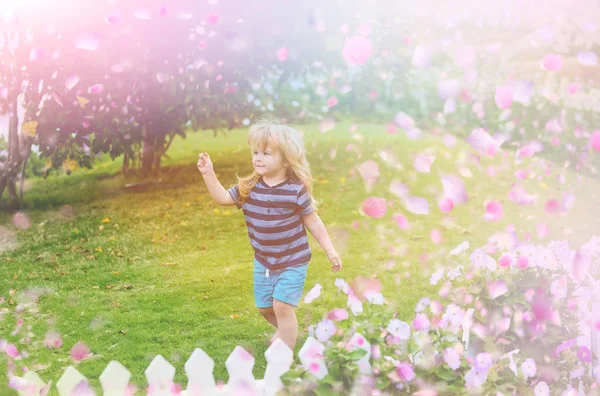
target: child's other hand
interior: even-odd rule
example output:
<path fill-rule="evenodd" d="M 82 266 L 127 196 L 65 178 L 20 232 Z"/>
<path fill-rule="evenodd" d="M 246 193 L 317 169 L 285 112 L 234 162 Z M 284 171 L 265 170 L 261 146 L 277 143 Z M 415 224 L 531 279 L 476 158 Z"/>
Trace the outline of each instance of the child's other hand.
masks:
<path fill-rule="evenodd" d="M 340 257 L 335 250 L 327 253 L 328 258 L 332 264 L 332 271 L 335 272 L 339 272 L 342 268 L 342 262 Z"/>
<path fill-rule="evenodd" d="M 197 166 L 202 175 L 204 175 L 213 171 L 213 164 L 208 153 L 204 152 L 200 154 L 199 155 L 199 160 L 198 158 Z"/>

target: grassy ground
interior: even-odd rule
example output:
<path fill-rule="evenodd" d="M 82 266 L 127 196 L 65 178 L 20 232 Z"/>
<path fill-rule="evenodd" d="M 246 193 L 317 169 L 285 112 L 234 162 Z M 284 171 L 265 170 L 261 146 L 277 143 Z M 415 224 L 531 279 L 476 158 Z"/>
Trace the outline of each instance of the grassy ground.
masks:
<path fill-rule="evenodd" d="M 213 203 L 195 166 L 198 151 L 209 151 L 222 184 L 227 188 L 236 181 L 235 175 L 251 171 L 250 154 L 245 144 L 245 130 L 236 130 L 215 139 L 210 133 L 193 133 L 174 142 L 160 178 L 169 185 L 134 191 L 123 187 L 127 182 L 119 173 L 120 161 L 101 163 L 91 171 L 80 170 L 68 177 L 54 176 L 33 182 L 25 198 L 34 209 L 25 211 L 33 225 L 26 230 L 16 230 L 10 222 L 14 213 L 0 213 L 0 224 L 16 236 L 16 245 L 0 254 L 0 294 L 8 300 L 0 305 L 10 312 L 0 316 L 0 336 L 31 354 L 26 360 L 29 368 L 41 363 L 39 376 L 56 382 L 67 366 L 73 364 L 68 352 L 79 340 L 87 344 L 94 355 L 76 365 L 99 391 L 98 377 L 110 360 L 118 360 L 131 371 L 133 384 L 145 385 L 144 371 L 156 353 L 165 356 L 177 369 L 176 382 L 186 383 L 183 366 L 195 347 L 202 347 L 215 361 L 214 378 L 228 380 L 224 362 L 237 345 L 244 347 L 256 358 L 255 378 L 264 377 L 266 342 L 275 330 L 255 310 L 252 291 L 252 255 L 242 214 L 233 207 L 222 208 Z M 403 135 L 388 136 L 383 125 L 359 125 L 360 141 L 348 129 L 349 125 L 341 125 L 323 135 L 313 126 L 303 127 L 315 179 L 315 196 L 321 203 L 320 213 L 344 262 L 344 272 L 334 275 L 316 240 L 310 240 L 314 256 L 309 268 L 305 293 L 319 282 L 324 288 L 321 297 L 309 305 L 301 303 L 297 310 L 300 331 L 296 354 L 306 338 L 308 325 L 318 322 L 329 309 L 345 306 L 345 300 L 333 285 L 338 276 L 350 281 L 358 276 L 379 278 L 391 312 L 398 311 L 400 319 L 409 320 L 420 297 L 437 292 L 428 282 L 429 274 L 447 263 L 449 250 L 467 238 L 475 248 L 483 244 L 492 233 L 515 223 L 520 233 L 534 232 L 538 220 L 550 223 L 557 238 L 568 225 L 573 231 L 569 237 L 584 240 L 594 231 L 589 220 L 591 204 L 597 202 L 596 185 L 567 173 L 568 187 L 577 191 L 580 205 L 571 218 L 548 218 L 539 208 L 521 207 L 505 198 L 514 179 L 511 152 L 504 162 L 495 159 L 496 177 L 485 176 L 485 163 L 479 169 L 470 159 L 471 148 L 460 142 L 455 149 L 446 148 L 440 139 L 432 137 L 416 141 L 406 140 Z M 473 176 L 465 179 L 470 198 L 469 203 L 456 207 L 450 215 L 443 215 L 436 206 L 442 189 L 439 175 L 458 172 L 468 167 Z M 25 326 L 32 325 L 33 345 L 18 344 L 26 330 L 15 336 L 10 335 L 16 324 L 15 305 L 26 290 L 42 292 L 39 313 L 26 315 Z M 407 213 L 401 202 L 388 191 L 392 179 L 409 184 L 412 194 L 429 198 L 431 214 L 423 217 Z M 369 195 L 385 197 L 394 201 L 385 218 L 377 220 L 360 216 L 359 205 Z M 354 167 L 371 158 L 381 165 L 381 181 L 369 192 Z M 412 166 L 414 155 L 430 148 L 438 153 L 430 174 L 416 173 Z M 484 202 L 489 199 L 502 199 L 507 217 L 498 223 L 483 220 Z M 532 180 L 527 187 L 542 200 L 561 197 L 554 183 Z M 63 348 L 50 350 L 40 344 L 48 330 L 57 330 L 62 336 Z M 391 220 L 391 213 L 405 213 L 413 227 L 401 232 Z M 398 167 L 389 167 L 380 157 L 382 149 L 396 156 Z M 435 227 L 442 232 L 443 242 L 436 246 L 428 236 Z M 0 384 L 6 384 L 5 362 L 0 362 Z M 338 152 L 334 160 L 328 154 L 334 146 Z M 393 245 L 396 257 L 388 252 Z M 346 150 L 350 143 L 356 150 Z M 351 227 L 358 220 L 359 229 Z"/>

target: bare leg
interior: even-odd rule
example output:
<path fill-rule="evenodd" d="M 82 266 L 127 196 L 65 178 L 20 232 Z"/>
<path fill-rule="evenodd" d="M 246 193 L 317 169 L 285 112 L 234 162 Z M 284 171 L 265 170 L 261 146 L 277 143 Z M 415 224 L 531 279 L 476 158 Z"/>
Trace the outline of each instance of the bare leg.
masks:
<path fill-rule="evenodd" d="M 277 319 L 278 327 L 277 336 L 289 346 L 292 351 L 294 350 L 297 338 L 298 328 L 298 324 L 295 312 L 295 307 L 286 303 L 282 302 L 278 300 L 274 300 L 273 308 Z"/>
<path fill-rule="evenodd" d="M 266 320 L 270 323 L 276 328 L 278 328 L 278 325 L 277 318 L 274 311 L 273 307 L 269 307 L 267 308 L 260 308 L 258 309 L 260 313 L 264 316 Z"/>

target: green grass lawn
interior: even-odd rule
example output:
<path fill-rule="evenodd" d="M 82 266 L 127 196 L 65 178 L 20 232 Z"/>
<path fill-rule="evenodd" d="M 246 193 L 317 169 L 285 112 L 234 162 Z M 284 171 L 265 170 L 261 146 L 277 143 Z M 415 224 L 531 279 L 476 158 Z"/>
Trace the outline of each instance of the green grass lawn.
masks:
<path fill-rule="evenodd" d="M 177 368 L 176 382 L 186 383 L 183 366 L 195 347 L 200 347 L 215 360 L 214 378 L 228 380 L 224 361 L 238 344 L 245 348 L 256 358 L 254 376 L 264 377 L 266 343 L 275 331 L 255 309 L 252 290 L 252 253 L 242 213 L 234 207 L 220 207 L 211 200 L 195 164 L 198 152 L 210 152 L 218 177 L 226 188 L 235 182 L 235 174 L 245 174 L 251 171 L 250 152 L 246 145 L 245 130 L 235 130 L 215 138 L 210 132 L 194 133 L 173 142 L 160 177 L 169 186 L 154 186 L 142 191 L 131 191 L 123 186 L 132 181 L 119 175 L 121 161 L 100 163 L 92 170 L 79 170 L 68 177 L 60 175 L 34 181 L 25 195 L 30 208 L 25 211 L 33 225 L 26 230 L 16 230 L 10 222 L 14 213 L 0 213 L 0 224 L 15 233 L 18 245 L 0 254 L 0 295 L 7 298 L 0 306 L 10 311 L 0 317 L 0 335 L 29 353 L 26 366 L 44 365 L 38 372 L 43 379 L 57 381 L 71 361 L 69 350 L 80 340 L 89 346 L 93 356 L 75 365 L 99 391 L 98 377 L 110 360 L 118 360 L 132 372 L 132 382 L 143 388 L 145 384 L 144 372 L 154 355 L 161 354 Z M 511 152 L 507 160 L 487 160 L 499 169 L 494 179 L 485 175 L 486 163 L 479 168 L 469 160 L 472 149 L 460 141 L 455 149 L 447 149 L 439 138 L 430 137 L 415 141 L 407 140 L 403 134 L 388 136 L 383 125 L 359 125 L 357 132 L 349 132 L 347 123 L 321 135 L 316 126 L 302 126 L 315 179 L 315 195 L 322 203 L 319 211 L 345 264 L 343 272 L 335 274 L 315 239 L 310 240 L 314 256 L 309 268 L 305 293 L 318 283 L 323 286 L 322 296 L 308 306 L 301 302 L 297 310 L 300 330 L 296 354 L 306 338 L 308 325 L 316 323 L 332 308 L 346 307 L 346 297 L 333 286 L 338 276 L 350 281 L 359 276 L 380 279 L 390 312 L 399 311 L 399 319 L 412 320 L 415 305 L 424 295 L 435 296 L 438 289 L 428 284 L 430 274 L 448 263 L 448 252 L 462 241 L 469 240 L 473 248 L 482 245 L 491 234 L 512 223 L 521 234 L 534 231 L 538 221 L 547 221 L 553 228 L 553 236 L 561 239 L 564 226 L 574 230 L 568 237 L 585 241 L 594 231 L 589 215 L 598 196 L 596 184 L 586 180 L 576 182 L 574 174 L 567 174 L 568 186 L 579 194 L 573 217 L 547 217 L 539 207 L 522 207 L 507 199 L 507 192 L 514 180 Z M 473 176 L 465 179 L 470 201 L 444 216 L 436 204 L 442 189 L 440 174 L 459 173 L 461 168 L 469 168 Z M 412 194 L 429 198 L 430 214 L 422 217 L 407 212 L 400 200 L 388 191 L 393 179 L 409 184 Z M 16 324 L 15 307 L 26 290 L 40 292 L 39 313 L 27 314 L 24 327 L 19 335 L 10 335 Z M 358 210 L 362 201 L 371 194 L 394 200 L 384 219 L 362 217 Z M 360 176 L 353 168 L 370 158 L 380 164 L 381 181 L 368 193 Z M 418 173 L 412 168 L 413 155 L 429 148 L 437 154 L 431 173 Z M 539 195 L 541 203 L 562 193 L 557 184 L 532 180 L 526 186 Z M 484 220 L 484 202 L 489 199 L 503 200 L 506 217 L 497 223 Z M 47 330 L 56 330 L 62 335 L 63 347 L 51 350 L 41 345 Z M 413 226 L 408 230 L 398 230 L 391 217 L 393 213 L 404 213 Z M 397 167 L 387 166 L 379 154 L 384 149 L 396 156 Z M 443 242 L 436 246 L 428 236 L 435 227 L 442 232 Z M 25 346 L 19 343 L 31 324 L 34 343 Z M 0 389 L 6 386 L 6 361 L 0 361 Z M 336 146 L 338 156 L 330 160 L 329 151 Z M 351 142 L 356 150 L 345 150 Z M 396 252 L 393 257 L 388 249 L 393 246 Z M 357 220 L 359 229 L 351 227 Z M 17 394 L 9 390 L 1 394 Z"/>

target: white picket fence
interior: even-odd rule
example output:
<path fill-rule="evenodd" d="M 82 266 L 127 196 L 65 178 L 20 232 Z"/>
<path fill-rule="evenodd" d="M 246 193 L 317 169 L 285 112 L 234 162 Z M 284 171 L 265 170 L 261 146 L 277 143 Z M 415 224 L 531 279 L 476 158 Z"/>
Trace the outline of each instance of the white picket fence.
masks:
<path fill-rule="evenodd" d="M 255 361 L 254 357 L 239 345 L 232 351 L 225 364 L 230 377 L 227 385 L 218 386 L 213 376 L 214 362 L 202 349 L 196 348 L 184 366 L 188 380 L 187 389 L 181 392 L 181 396 L 234 396 L 268 396 L 275 395 L 283 386 L 280 376 L 289 370 L 293 362 L 293 352 L 281 339 L 276 339 L 265 353 L 267 364 L 264 379 L 256 380 L 252 372 Z M 144 372 L 147 380 L 148 395 L 157 396 L 173 396 L 172 387 L 176 369 L 162 355 L 157 355 Z M 125 396 L 132 374 L 119 362 L 111 361 L 100 375 L 99 380 L 105 396 Z M 302 365 L 318 378 L 322 378 L 328 374 L 323 355 L 324 345 L 314 338 L 309 336 L 298 354 Z M 70 396 L 75 388 L 87 379 L 73 366 L 69 366 L 55 385 L 60 396 Z M 360 348 L 368 352 L 358 363 L 361 373 L 371 374 L 370 362 L 371 347 L 368 341 L 360 333 L 355 333 L 348 344 L 350 350 Z M 27 389 L 18 391 L 20 396 L 38 396 L 47 383 L 31 370 L 21 378 L 29 383 Z"/>

